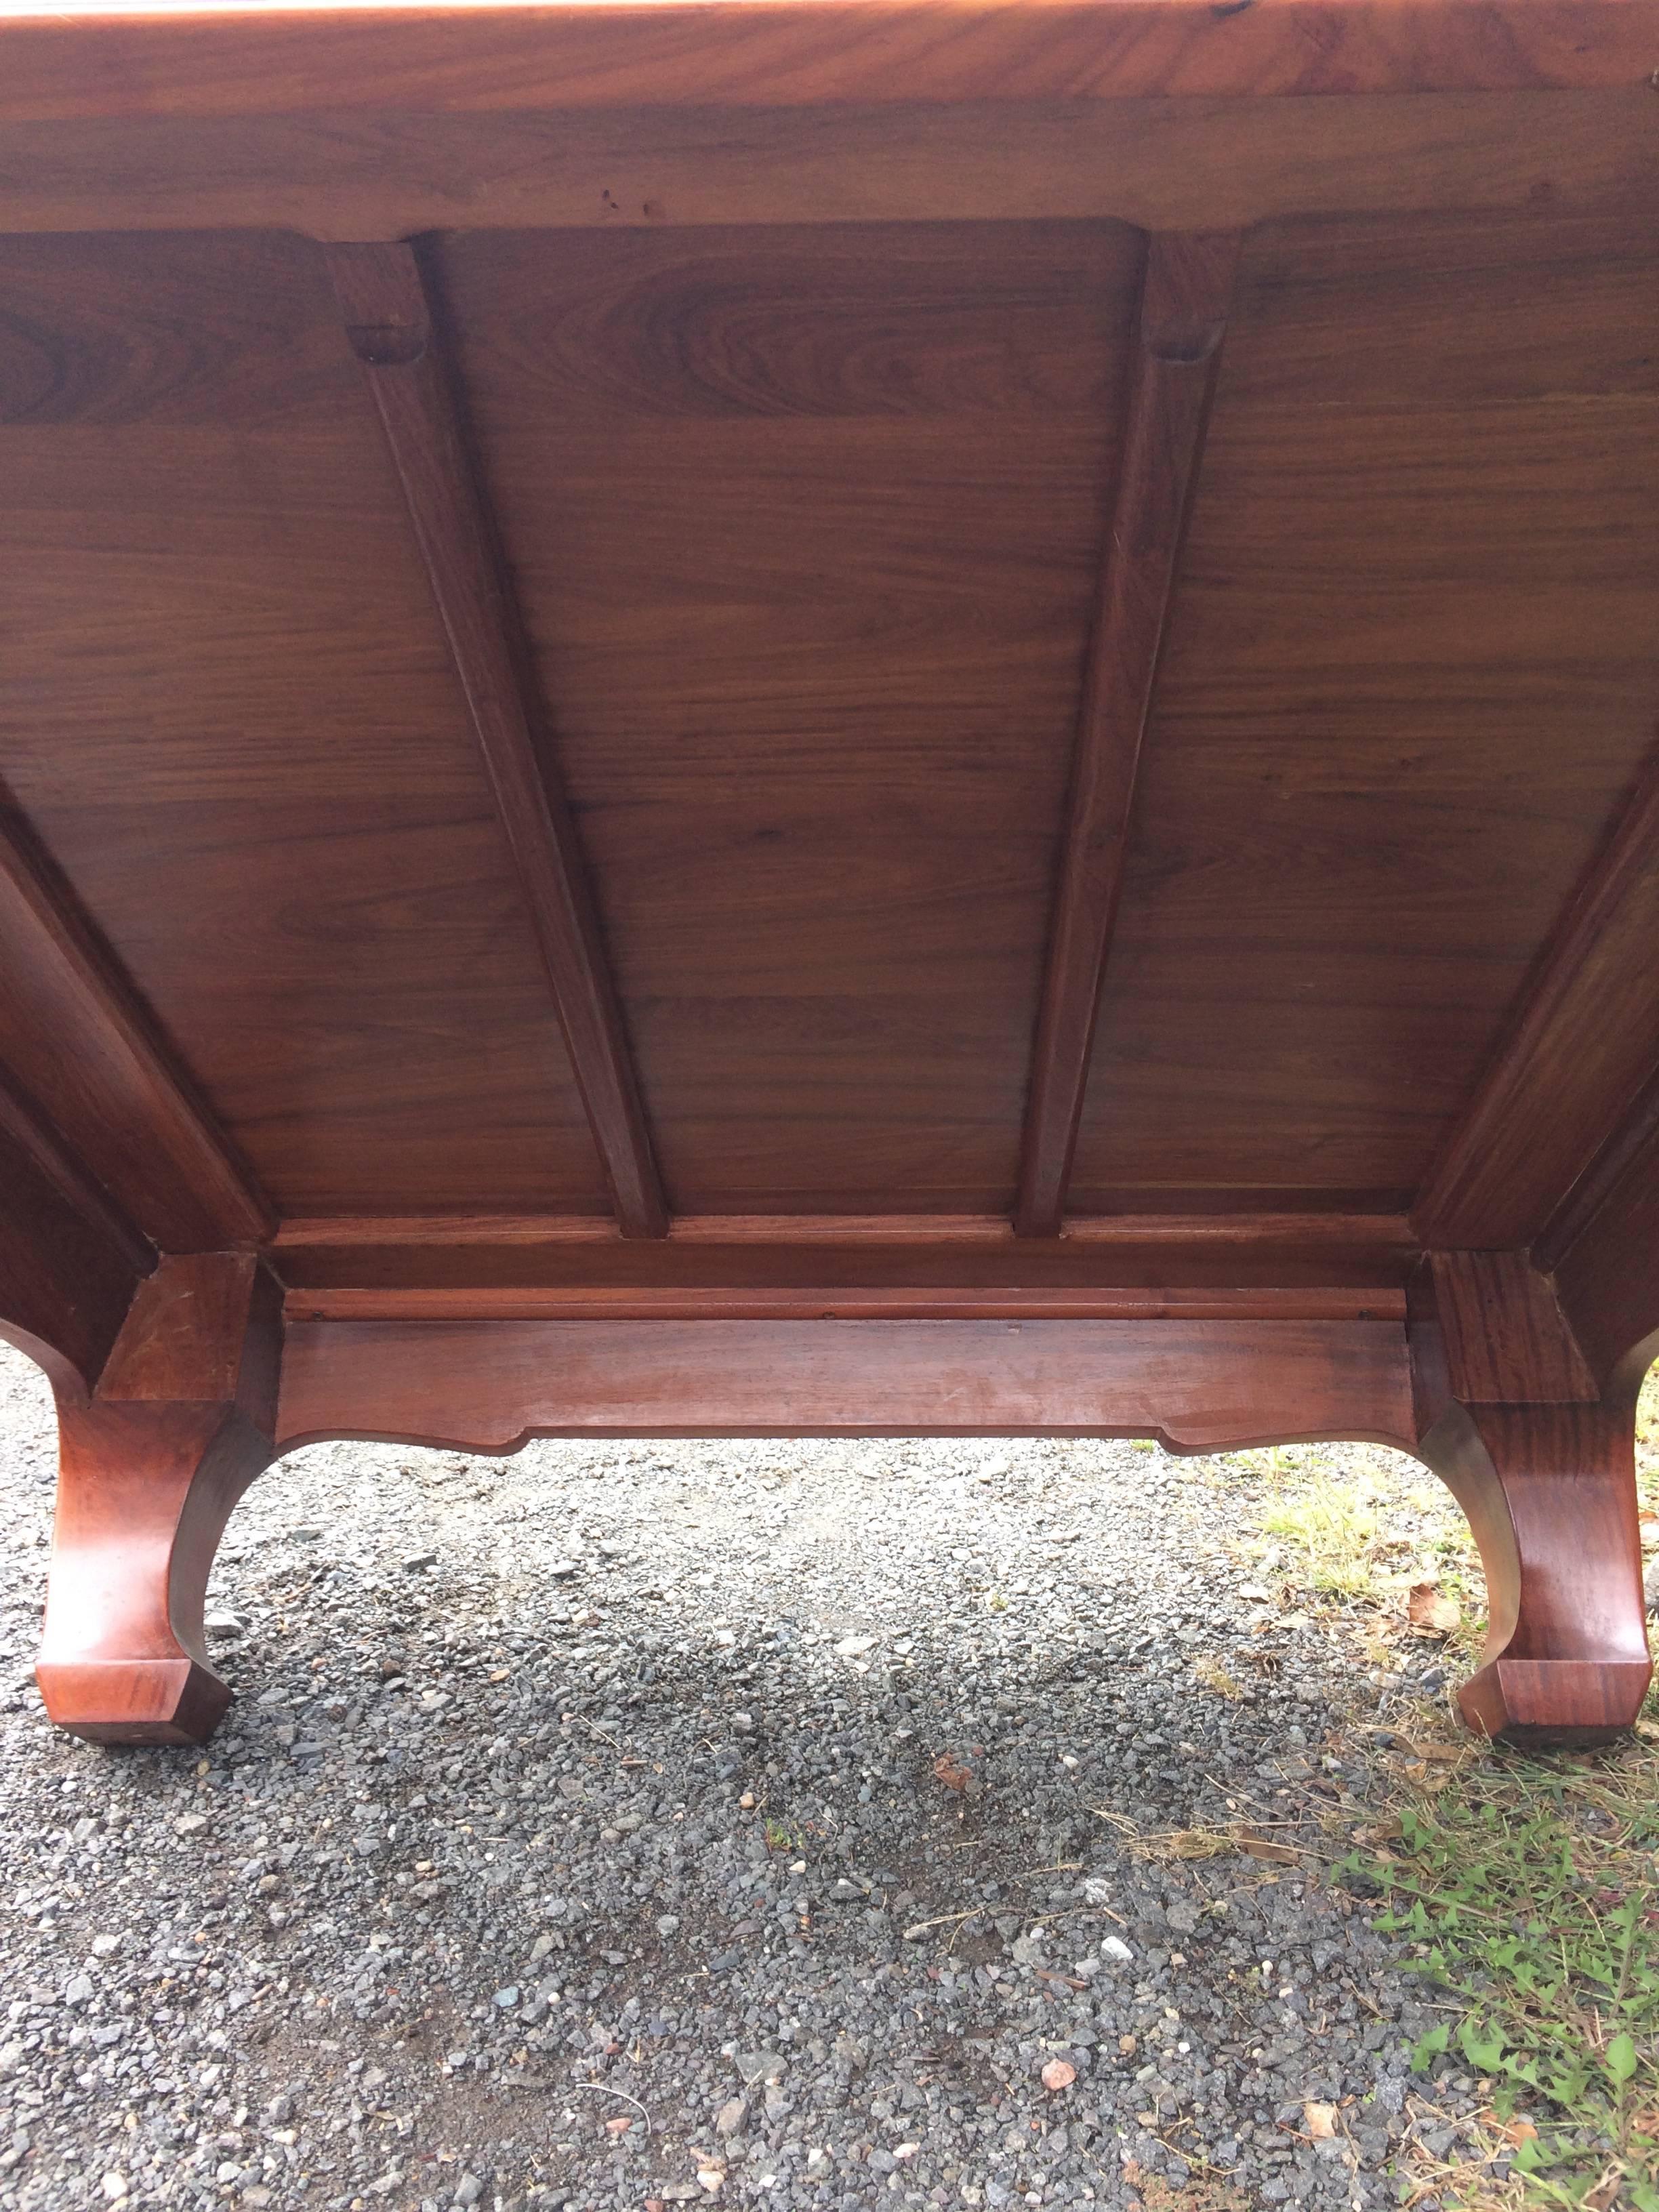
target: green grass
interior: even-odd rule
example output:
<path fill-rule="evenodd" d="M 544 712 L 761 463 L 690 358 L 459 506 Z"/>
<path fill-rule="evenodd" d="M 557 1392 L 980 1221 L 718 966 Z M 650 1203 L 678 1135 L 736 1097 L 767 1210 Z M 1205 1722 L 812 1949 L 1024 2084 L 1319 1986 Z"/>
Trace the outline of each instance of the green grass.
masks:
<path fill-rule="evenodd" d="M 1461 2008 L 1418 2045 L 1413 2063 L 1421 2072 L 1444 2051 L 1483 2078 L 1498 2121 L 1528 2120 L 1537 2133 L 1511 2128 L 1513 2168 L 1508 2197 L 1545 2204 L 1659 2212 L 1659 1759 L 1642 1743 L 1598 1758 L 1534 1759 L 1499 1753 L 1462 1770 L 1441 1791 L 1401 1807 L 1400 1843 L 1387 1851 L 1353 1853 L 1337 1871 L 1383 1893 L 1378 1924 L 1412 1941 L 1419 1970 Z M 1478 2165 L 1449 2179 L 1450 2201 L 1473 2205 L 1501 2202 Z"/>
<path fill-rule="evenodd" d="M 1307 1580 L 1314 1589 L 1356 1595 L 1370 1589 L 1374 1577 L 1370 1553 L 1378 1535 L 1378 1519 L 1370 1485 L 1364 1479 L 1317 1473 L 1293 1492 L 1282 1494 L 1261 1514 L 1261 1525 L 1265 1533 L 1282 1538 L 1301 1554 Z"/>
<path fill-rule="evenodd" d="M 1382 1897 L 1379 1925 L 1405 1938 L 1444 2013 L 1412 2056 L 1425 2075 L 1442 2055 L 1479 2077 L 1486 2102 L 1486 2153 L 1404 2178 L 1402 2202 L 1431 2194 L 1468 2212 L 1509 2212 L 1522 2206 L 1583 2208 L 1583 2212 L 1659 2212 L 1659 1687 L 1633 1741 L 1604 1753 L 1529 1758 L 1510 1752 L 1474 1752 L 1433 1790 L 1413 1790 L 1398 1802 L 1399 1841 L 1352 1855 L 1334 1872 Z M 1278 1539 L 1290 1574 L 1307 1588 L 1367 1602 L 1344 1611 L 1368 1624 L 1380 1659 L 1402 1631 L 1403 1583 L 1428 1568 L 1466 1613 L 1454 1645 L 1479 1639 L 1486 1596 L 1472 1538 L 1451 1502 L 1390 1454 L 1344 1474 L 1317 1449 L 1237 1455 L 1229 1465 L 1264 1485 L 1255 1518 L 1263 1535 Z M 1644 1389 L 1637 1420 L 1638 1490 L 1644 1513 L 1659 1512 L 1659 1367 Z M 1443 1715 L 1423 1715 L 1423 1735 L 1437 1735 Z"/>

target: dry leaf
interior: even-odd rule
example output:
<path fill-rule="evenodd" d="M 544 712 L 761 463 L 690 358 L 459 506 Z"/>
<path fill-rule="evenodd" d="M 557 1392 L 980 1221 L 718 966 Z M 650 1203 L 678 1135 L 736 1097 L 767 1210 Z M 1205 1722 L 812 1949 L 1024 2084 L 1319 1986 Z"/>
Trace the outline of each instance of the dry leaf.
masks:
<path fill-rule="evenodd" d="M 1413 1745 L 1413 1750 L 1418 1760 L 1458 1762 L 1463 1759 L 1469 1747 L 1468 1744 L 1460 1744 L 1437 1742 L 1425 1742 Z"/>
<path fill-rule="evenodd" d="M 1334 2138 L 1337 2131 L 1337 2107 L 1331 2104 L 1310 2100 L 1304 2102 L 1303 2109 L 1304 2123 L 1309 2136 L 1315 2140 L 1328 2140 Z"/>
<path fill-rule="evenodd" d="M 1076 2080 L 1076 2069 L 1064 2059 L 1054 2058 L 1042 2067 L 1041 2079 L 1045 2087 L 1053 2093 L 1070 2087 Z"/>
<path fill-rule="evenodd" d="M 934 1762 L 933 1771 L 935 1777 L 946 1788 L 957 1792 L 966 1794 L 974 1787 L 976 1779 L 972 1767 L 965 1764 L 950 1751 L 939 1754 Z"/>
<path fill-rule="evenodd" d="M 1413 1627 L 1426 1634 L 1444 1636 L 1457 1629 L 1461 1621 L 1461 1609 L 1455 1600 L 1443 1593 L 1436 1583 L 1422 1582 L 1412 1586 L 1407 1596 L 1407 1617 Z"/>
<path fill-rule="evenodd" d="M 1253 1857 L 1270 1863 L 1280 1865 L 1299 1865 L 1299 1854 L 1291 1846 L 1242 1831 L 1238 1839 L 1240 1849 Z"/>
<path fill-rule="evenodd" d="M 1193 1672 L 1200 1684 L 1219 1696 L 1232 1700 L 1241 1700 L 1247 1695 L 1244 1688 L 1219 1662 L 1211 1657 L 1200 1656 L 1193 1662 Z"/>

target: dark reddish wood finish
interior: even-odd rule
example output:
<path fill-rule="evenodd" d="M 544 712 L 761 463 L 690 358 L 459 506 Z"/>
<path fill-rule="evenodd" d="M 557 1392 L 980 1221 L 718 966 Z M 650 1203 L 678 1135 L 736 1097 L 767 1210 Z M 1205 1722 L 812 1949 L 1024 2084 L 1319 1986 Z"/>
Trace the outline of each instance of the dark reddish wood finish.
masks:
<path fill-rule="evenodd" d="M 1015 1221 L 1022 1236 L 1056 1236 L 1061 1225 L 1133 805 L 1135 781 L 1222 344 L 1240 244 L 1236 234 L 1154 237 L 1149 242 L 1136 333 L 1134 362 L 1117 492 L 1104 556 L 1101 601 L 1091 635 L 1068 809 L 1067 829 L 1035 1049 Z"/>
<path fill-rule="evenodd" d="M 351 344 L 368 376 L 536 933 L 575 1076 L 624 1235 L 655 1237 L 666 1231 L 667 1217 L 622 1019 L 605 962 L 582 857 L 529 689 L 529 673 L 511 591 L 468 455 L 465 431 L 440 358 L 441 340 L 417 261 L 407 245 L 332 246 L 327 261 Z"/>
<path fill-rule="evenodd" d="M 0 561 L 8 579 L 0 752 L 0 1328 L 49 1366 L 64 1413 L 64 1482 L 43 1681 L 68 1723 L 137 1741 L 199 1736 L 224 1705 L 198 1636 L 212 1544 L 275 1435 L 374 1434 L 503 1447 L 535 1431 L 1159 1433 L 1183 1449 L 1328 1434 L 1416 1441 L 1471 1512 L 1493 1589 L 1493 1638 L 1470 1717 L 1522 1740 L 1584 1740 L 1629 1717 L 1646 1665 L 1633 1583 L 1629 1404 L 1659 1320 L 1659 149 L 1651 86 L 1659 0 L 967 0 L 572 5 L 0 21 Z"/>
<path fill-rule="evenodd" d="M 122 1326 L 141 1277 L 154 1263 L 154 1254 L 137 1262 L 126 1237 L 112 1235 L 101 1219 L 65 1194 L 65 1177 L 47 1170 L 34 1136 L 20 1142 L 13 1122 L 0 1113 L 0 1336 L 29 1353 L 47 1372 L 61 1401 L 82 1399 L 99 1373 Z M 24 1126 L 35 1127 L 32 1113 Z"/>
<path fill-rule="evenodd" d="M 205 1738 L 231 1702 L 231 1692 L 212 1670 L 203 1640 L 204 1596 L 214 1553 L 235 1501 L 270 1459 L 280 1358 L 281 1311 L 274 1279 L 255 1255 L 236 1254 L 168 1259 L 142 1287 L 89 1402 L 58 1400 L 62 1463 L 39 1680 L 50 1717 L 73 1733 L 107 1742 L 193 1742 Z"/>
<path fill-rule="evenodd" d="M 53 121 L 132 112 L 201 118 L 271 108 L 434 112 L 655 102 L 672 106 L 830 104 L 850 101 L 1127 100 L 1157 94 L 1288 96 L 1629 85 L 1651 75 L 1655 19 L 1644 0 L 1266 0 L 1225 15 L 1209 0 L 1018 0 L 850 9 L 832 0 L 750 0 L 740 9 L 691 0 L 641 11 L 619 0 L 544 11 L 504 6 L 283 11 L 234 9 L 141 27 L 120 15 L 46 16 L 26 23 L 9 39 L 10 113 Z"/>
<path fill-rule="evenodd" d="M 1601 1397 L 1549 1279 L 1533 1271 L 1522 1253 L 1438 1253 L 1414 1290 L 1412 1344 L 1419 1453 L 1454 1492 L 1476 1536 L 1488 1584 L 1488 1636 L 1479 1671 L 1458 1694 L 1470 1726 L 1517 1743 L 1539 1746 L 1603 1742 L 1633 1723 L 1650 1679 L 1634 1474 L 1634 1376 L 1616 1377 Z"/>
<path fill-rule="evenodd" d="M 13 808 L 0 804 L 0 963 L 6 981 L 0 995 L 0 1061 L 66 1134 L 131 1217 L 158 1243 L 176 1251 L 258 1243 L 274 1231 L 276 1214 L 123 973 Z"/>
<path fill-rule="evenodd" d="M 1659 1063 L 1659 747 L 1655 746 L 1605 845 L 1582 877 L 1520 1000 L 1505 1036 L 1434 1167 L 1413 1213 L 1425 1244 L 1520 1246 L 1546 1230 L 1587 1173 Z"/>
<path fill-rule="evenodd" d="M 289 1331 L 279 1431 L 284 1444 L 337 1434 L 441 1440 L 482 1450 L 508 1451 L 532 1434 L 1155 1434 L 1176 1451 L 1238 1448 L 1283 1434 L 1287 1405 L 1298 1436 L 1363 1436 L 1400 1444 L 1410 1437 L 1411 1396 L 1401 1328 L 1388 1322 L 1209 1321 L 799 1321 L 294 1322 Z"/>
<path fill-rule="evenodd" d="M 1627 1400 L 1613 1405 L 1485 1405 L 1452 1407 L 1418 1441 L 1418 1450 L 1457 1498 L 1478 1540 L 1488 1585 L 1489 1628 L 1480 1669 L 1458 1693 L 1469 1725 L 1493 1737 L 1532 1746 L 1597 1744 L 1632 1727 L 1650 1681 L 1633 1464 L 1633 1410 Z"/>

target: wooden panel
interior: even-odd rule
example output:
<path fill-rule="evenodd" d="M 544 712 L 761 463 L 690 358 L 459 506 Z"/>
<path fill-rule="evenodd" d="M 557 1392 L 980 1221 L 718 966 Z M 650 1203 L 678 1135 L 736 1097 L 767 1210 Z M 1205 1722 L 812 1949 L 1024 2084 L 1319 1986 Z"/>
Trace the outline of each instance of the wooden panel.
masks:
<path fill-rule="evenodd" d="M 445 228 L 638 227 L 911 220 L 1118 219 L 1155 231 L 1239 228 L 1292 216 L 1379 210 L 1659 209 L 1659 142 L 1651 128 L 1651 88 L 1642 79 L 1608 91 L 1199 100 L 1141 98 L 1104 105 L 1081 100 L 678 110 L 669 130 L 658 106 L 450 113 L 380 108 L 349 131 L 327 113 L 177 118 L 165 115 L 6 125 L 9 161 L 0 174 L 0 229 L 22 231 L 286 227 L 323 239 L 395 238 Z"/>
<path fill-rule="evenodd" d="M 98 1170 L 122 1207 L 157 1243 L 182 1249 L 254 1243 L 275 1227 L 275 1214 L 125 975 L 15 811 L 0 785 L 0 1051 L 5 1066 L 26 1085 L 30 1101 Z M 131 1240 L 82 1189 L 74 1200 L 131 1259 Z M 70 1170 L 36 1127 L 30 1149 L 61 1190 Z M 15 1111 L 13 1119 L 27 1130 L 32 1116 Z"/>
<path fill-rule="evenodd" d="M 1242 1286 L 1357 1292 L 1371 1311 L 1394 1311 L 1372 1297 L 1401 1288 L 1419 1253 L 1400 1217 L 1233 1215 L 1217 1218 L 1152 1216 L 1071 1221 L 1063 1240 L 1017 1240 L 1004 1217 L 680 1217 L 660 1247 L 623 1243 L 611 1221 L 527 1217 L 292 1218 L 283 1225 L 271 1256 L 285 1283 L 300 1287 L 590 1291 L 604 1295 L 633 1290 L 681 1297 L 724 1291 L 916 1289 L 1073 1294 L 1119 1287 L 1167 1297 L 1172 1285 L 1238 1295 Z"/>
<path fill-rule="evenodd" d="M 1448 1386 L 1453 1396 L 1466 1403 L 1534 1403 L 1596 1399 L 1599 1394 L 1559 1304 L 1551 1280 L 1534 1268 L 1524 1253 L 1515 1251 L 1437 1251 L 1429 1255 L 1435 1300 L 1444 1342 Z"/>
<path fill-rule="evenodd" d="M 1024 1235 L 1057 1235 L 1063 1216 L 1097 1009 L 1121 882 L 1141 746 L 1178 571 L 1181 544 L 1199 465 L 1238 250 L 1236 234 L 1152 238 L 1139 304 L 1121 463 L 1083 690 L 1060 875 L 1050 935 L 1024 1135 L 1016 1227 Z"/>
<path fill-rule="evenodd" d="M 1638 784 L 1615 817 L 1611 836 L 1585 872 L 1516 1002 L 1502 1042 L 1440 1154 L 1413 1212 L 1425 1239 L 1496 1244 L 1530 1241 L 1571 1193 L 1659 1063 L 1659 749 L 1655 747 Z"/>
<path fill-rule="evenodd" d="M 1158 1434 L 1175 1449 L 1208 1450 L 1294 1437 L 1407 1438 L 1411 1414 L 1403 1329 L 1388 1322 L 514 1322 L 293 1323 L 289 1331 L 279 1424 L 286 1444 L 318 1436 L 368 1435 L 507 1450 L 531 1434 Z"/>
<path fill-rule="evenodd" d="M 1605 1384 L 1616 1381 L 1633 1392 L 1650 1363 L 1659 1358 L 1659 1143 L 1652 1143 L 1633 1158 L 1588 1228 L 1559 1264 L 1556 1279 L 1564 1305 L 1593 1369 Z"/>
<path fill-rule="evenodd" d="M 296 1291 L 289 1293 L 286 1310 L 296 1321 L 422 1320 L 908 1320 L 911 1321 L 1121 1319 L 1389 1320 L 1405 1322 L 1407 1306 L 1404 1290 L 1362 1291 L 1324 1289 L 1104 1290 L 947 1288 L 930 1291 L 910 1288 L 714 1290 L 701 1286 L 687 1289 L 504 1290 L 501 1289 Z"/>
<path fill-rule="evenodd" d="M 1655 1072 L 1626 1114 L 1554 1213 L 1532 1248 L 1535 1265 L 1553 1272 L 1593 1223 L 1630 1171 L 1659 1146 L 1659 1069 Z"/>
<path fill-rule="evenodd" d="M 53 1191 L 138 1275 L 145 1274 L 155 1263 L 155 1249 L 5 1070 L 0 1067 L 0 1132 Z"/>
<path fill-rule="evenodd" d="M 0 240 L 1 556 L 8 578 L 0 771 L 281 1206 L 601 1206 L 604 1189 L 495 817 L 373 412 L 315 250 L 283 238 L 128 240 Z M 79 1133 L 30 1069 L 29 1086 L 78 1142 Z"/>
<path fill-rule="evenodd" d="M 672 1201 L 679 1211 L 1001 1210 L 1011 1202 L 1024 1079 L 1091 586 L 1109 481 L 1140 242 L 1116 228 L 1013 225 L 615 236 L 497 234 L 445 240 L 441 264 L 490 483 L 587 847 Z"/>
<path fill-rule="evenodd" d="M 642 100 L 672 105 L 994 96 L 1130 98 L 1164 93 L 1282 94 L 1634 83 L 1650 75 L 1658 15 L 1648 0 L 1473 0 L 1436 7 L 1414 0 L 1266 0 L 1228 15 L 1201 0 L 1020 0 L 1020 4 L 908 4 L 848 8 L 842 0 L 750 0 L 746 6 L 615 4 L 571 7 L 204 11 L 154 23 L 71 8 L 7 26 L 3 120 L 150 112 L 201 116 L 310 106 L 338 112 L 374 106 L 495 109 L 554 100 L 568 106 Z"/>
<path fill-rule="evenodd" d="M 367 376 L 404 497 L 551 990 L 570 1060 L 624 1234 L 659 1237 L 668 1224 L 628 1042 L 598 929 L 583 856 L 555 768 L 549 734 L 530 677 L 518 611 L 465 438 L 459 395 L 452 390 L 422 271 L 406 244 L 335 246 L 326 257 L 349 340 Z"/>
<path fill-rule="evenodd" d="M 1152 729 L 1074 1177 L 1073 1204 L 1094 1212 L 1103 1190 L 1141 1180 L 1389 1189 L 1415 1185 L 1474 1081 L 1511 1000 L 1650 741 L 1659 701 L 1659 396 L 1654 389 L 1654 249 L 1650 231 L 1624 219 L 1596 224 L 1362 224 L 1273 229 L 1247 247 Z M 1619 346 L 1575 343 L 1545 314 L 1528 342 L 1507 303 L 1575 258 L 1571 297 L 1605 337 L 1620 291 L 1638 330 Z M 1455 298 L 1462 327 L 1503 332 L 1502 367 L 1450 330 Z M 1417 300 L 1425 329 L 1405 341 Z"/>
<path fill-rule="evenodd" d="M 65 1400 L 80 1400 L 94 1383 L 121 1328 L 143 1273 L 126 1245 L 66 1197 L 58 1181 L 43 1171 L 33 1146 L 19 1143 L 3 1116 L 0 1120 L 0 1336 L 39 1362 Z"/>

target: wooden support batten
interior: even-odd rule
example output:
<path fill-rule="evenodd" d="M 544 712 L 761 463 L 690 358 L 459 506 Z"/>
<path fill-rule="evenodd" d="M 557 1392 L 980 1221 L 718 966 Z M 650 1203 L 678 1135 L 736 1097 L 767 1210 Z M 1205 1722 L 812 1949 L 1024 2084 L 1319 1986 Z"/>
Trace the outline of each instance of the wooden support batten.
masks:
<path fill-rule="evenodd" d="M 374 397 L 544 965 L 579 1089 L 623 1235 L 650 1237 L 665 1234 L 669 1218 L 616 991 L 606 963 L 593 901 L 574 823 L 538 735 L 540 714 L 533 699 L 521 624 L 485 495 L 470 454 L 451 370 L 439 360 L 437 330 L 426 279 L 411 246 L 394 243 L 331 245 L 325 252 L 349 338 Z"/>
<path fill-rule="evenodd" d="M 6 1123 L 61 1194 L 145 1266 L 151 1263 L 133 1236 L 174 1253 L 252 1247 L 275 1233 L 276 1211 L 221 1127 L 187 1069 L 162 1036 L 134 984 L 15 811 L 0 799 L 0 1048 L 13 1094 Z"/>
<path fill-rule="evenodd" d="M 1027 1108 L 1015 1226 L 1024 1237 L 1059 1234 L 1083 1108 L 1099 1002 L 1122 879 L 1138 770 L 1214 386 L 1241 240 L 1234 233 L 1153 235 L 1149 241 L 1119 479 L 1084 684 L 1064 856 L 1051 930 Z"/>
<path fill-rule="evenodd" d="M 1659 751 L 1651 750 L 1602 847 L 1586 867 L 1524 986 L 1497 1050 L 1443 1146 L 1413 1210 L 1413 1223 L 1425 1246 L 1506 1249 L 1541 1241 L 1559 1260 L 1644 1141 L 1639 1121 L 1659 1061 Z M 1631 1131 L 1628 1153 L 1619 1140 Z"/>

